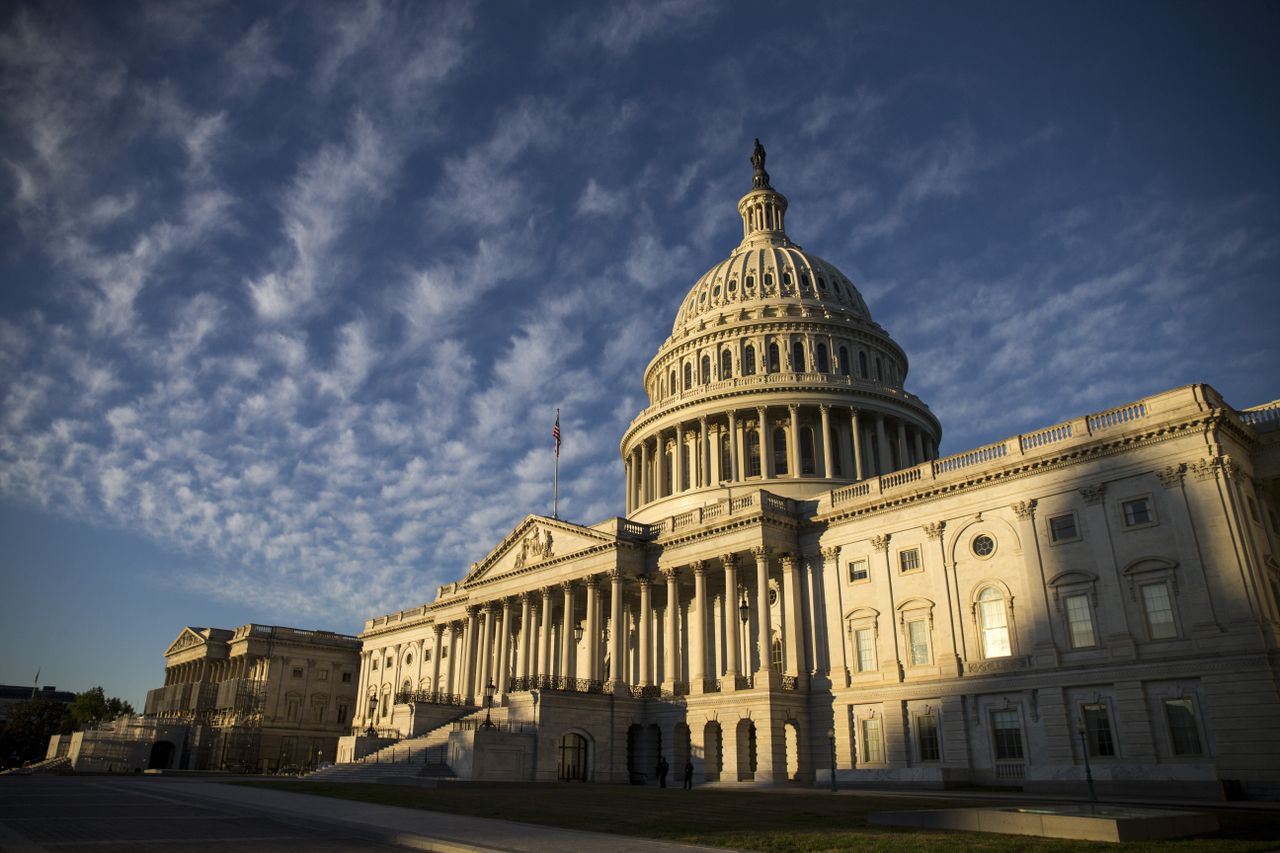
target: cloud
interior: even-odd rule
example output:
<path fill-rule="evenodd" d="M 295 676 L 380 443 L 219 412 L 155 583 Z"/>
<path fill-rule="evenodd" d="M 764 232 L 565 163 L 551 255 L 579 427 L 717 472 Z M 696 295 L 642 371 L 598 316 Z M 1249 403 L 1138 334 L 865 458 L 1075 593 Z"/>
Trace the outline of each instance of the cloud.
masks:
<path fill-rule="evenodd" d="M 581 52 L 596 50 L 616 59 L 624 58 L 645 42 L 661 37 L 688 37 L 712 20 L 719 10 L 720 3 L 703 0 L 624 0 L 624 2 L 597 5 L 584 8 L 552 28 L 548 43 L 550 51 L 557 55 L 572 55 Z"/>

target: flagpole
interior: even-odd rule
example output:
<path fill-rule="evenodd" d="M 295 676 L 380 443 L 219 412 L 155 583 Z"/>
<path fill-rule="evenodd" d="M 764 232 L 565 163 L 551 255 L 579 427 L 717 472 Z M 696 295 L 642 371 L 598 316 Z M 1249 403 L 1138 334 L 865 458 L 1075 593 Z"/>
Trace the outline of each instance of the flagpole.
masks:
<path fill-rule="evenodd" d="M 560 453 L 559 452 L 559 437 L 557 432 L 557 437 L 555 455 L 555 462 L 553 482 L 553 518 L 558 519 L 558 466 Z M 556 424 L 557 431 L 559 427 L 559 417 L 560 411 L 557 407 Z"/>

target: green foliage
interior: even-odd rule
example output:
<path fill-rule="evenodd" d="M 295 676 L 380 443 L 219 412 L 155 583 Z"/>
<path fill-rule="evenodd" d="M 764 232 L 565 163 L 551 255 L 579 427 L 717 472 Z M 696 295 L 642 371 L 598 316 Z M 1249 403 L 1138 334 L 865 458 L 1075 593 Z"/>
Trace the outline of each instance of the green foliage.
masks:
<path fill-rule="evenodd" d="M 12 705 L 9 710 L 9 718 L 6 724 L 0 728 L 0 764 L 8 766 L 20 766 L 25 762 L 40 760 L 47 754 L 50 737 L 60 731 L 66 717 L 66 710 L 62 705 L 45 698 L 36 698 Z"/>
<path fill-rule="evenodd" d="M 77 694 L 69 709 L 69 714 L 63 725 L 63 733 L 71 733 L 86 725 L 111 720 L 120 715 L 135 713 L 130 703 L 115 697 L 107 698 L 101 685 Z"/>

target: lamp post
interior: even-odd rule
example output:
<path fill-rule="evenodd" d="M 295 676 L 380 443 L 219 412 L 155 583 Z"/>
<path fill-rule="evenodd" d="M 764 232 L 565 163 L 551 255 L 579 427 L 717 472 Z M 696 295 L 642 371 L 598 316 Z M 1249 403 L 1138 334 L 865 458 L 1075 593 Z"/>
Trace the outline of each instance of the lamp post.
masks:
<path fill-rule="evenodd" d="M 484 689 L 484 697 L 486 716 L 481 728 L 489 729 L 496 728 L 491 719 L 491 708 L 496 688 L 491 679 Z"/>
<path fill-rule="evenodd" d="M 831 770 L 830 779 L 832 792 L 837 792 L 836 763 L 836 733 L 834 728 L 829 728 L 827 734 L 830 746 L 831 764 Z"/>
<path fill-rule="evenodd" d="M 369 706 L 368 723 L 366 733 L 368 737 L 375 737 L 374 725 L 374 721 L 376 717 L 376 711 L 378 700 L 376 695 L 369 696 Z"/>
<path fill-rule="evenodd" d="M 575 624 L 573 635 L 575 644 L 580 643 L 583 637 L 584 633 L 582 622 L 580 621 Z"/>
<path fill-rule="evenodd" d="M 1087 730 L 1083 715 L 1077 718 L 1077 730 L 1079 734 L 1082 746 L 1082 751 L 1084 760 L 1085 770 L 1091 808 L 1096 805 L 1097 801 L 1096 795 L 1089 757 L 1089 750 L 1087 740 Z"/>

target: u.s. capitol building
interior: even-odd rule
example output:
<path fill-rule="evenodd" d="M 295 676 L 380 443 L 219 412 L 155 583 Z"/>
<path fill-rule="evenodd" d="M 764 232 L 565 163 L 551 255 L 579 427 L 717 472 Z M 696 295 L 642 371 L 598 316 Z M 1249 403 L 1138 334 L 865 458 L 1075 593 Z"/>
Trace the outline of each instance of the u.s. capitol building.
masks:
<path fill-rule="evenodd" d="M 588 526 L 531 514 L 457 581 L 440 587 L 434 601 L 365 622 L 353 734 L 339 746 L 339 760 L 424 761 L 461 776 L 622 782 L 653 778 L 661 756 L 677 779 L 690 761 L 695 783 L 820 783 L 859 784 L 1080 786 L 1088 766 L 1103 789 L 1141 784 L 1143 792 L 1217 792 L 1228 779 L 1257 790 L 1277 787 L 1280 719 L 1276 648 L 1280 630 L 1280 403 L 1236 411 L 1208 385 L 1186 386 L 947 457 L 937 456 L 942 427 L 925 403 L 905 389 L 909 361 L 840 270 L 792 242 L 783 227 L 788 200 L 771 185 L 758 144 L 752 188 L 739 202 L 743 242 L 695 282 L 642 379 L 649 401 L 621 438 L 628 515 Z"/>

